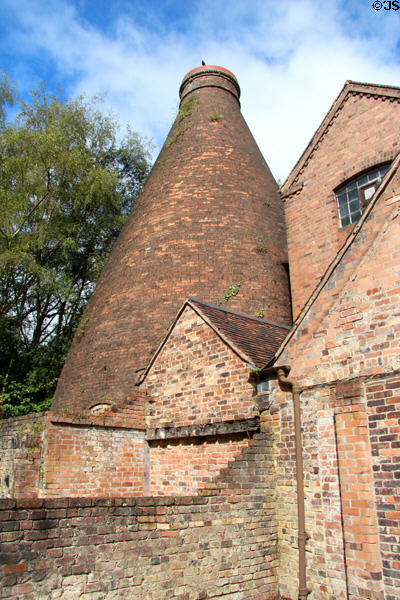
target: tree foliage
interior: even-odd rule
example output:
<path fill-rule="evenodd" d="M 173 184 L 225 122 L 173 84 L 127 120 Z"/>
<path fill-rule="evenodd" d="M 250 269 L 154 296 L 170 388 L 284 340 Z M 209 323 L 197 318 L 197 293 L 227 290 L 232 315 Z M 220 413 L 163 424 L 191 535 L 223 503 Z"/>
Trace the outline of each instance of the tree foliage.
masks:
<path fill-rule="evenodd" d="M 149 169 L 149 156 L 139 136 L 130 131 L 119 141 L 115 122 L 99 110 L 97 99 L 87 102 L 83 97 L 71 100 L 50 95 L 43 85 L 33 92 L 31 103 L 21 102 L 19 114 L 13 122 L 7 122 L 5 106 L 16 98 L 7 79 L 3 78 L 0 88 L 0 395 L 6 415 L 21 414 L 48 404 L 77 323 L 112 246 L 140 190 Z"/>

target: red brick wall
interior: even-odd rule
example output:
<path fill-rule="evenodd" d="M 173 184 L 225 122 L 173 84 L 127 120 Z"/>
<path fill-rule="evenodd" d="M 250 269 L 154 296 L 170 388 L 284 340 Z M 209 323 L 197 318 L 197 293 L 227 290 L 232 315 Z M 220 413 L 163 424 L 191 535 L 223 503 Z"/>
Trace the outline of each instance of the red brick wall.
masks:
<path fill-rule="evenodd" d="M 165 427 L 179 427 L 191 425 L 244 419 L 258 415 L 253 398 L 255 389 L 249 382 L 249 368 L 216 334 L 192 308 L 186 307 L 146 378 L 145 383 L 151 399 L 146 420 L 148 428 Z"/>
<path fill-rule="evenodd" d="M 397 478 L 400 438 L 397 390 L 400 369 L 399 354 L 400 232 L 398 205 L 399 180 L 396 174 L 356 238 L 316 299 L 279 361 L 292 367 L 290 375 L 304 388 L 301 399 L 304 438 L 306 517 L 306 529 L 312 537 L 307 546 L 307 562 L 312 590 L 320 589 L 320 597 L 365 599 L 398 598 L 400 593 L 400 579 L 397 575 L 399 542 L 397 489 Z M 296 564 L 295 547 L 295 505 L 293 439 L 290 427 L 292 417 L 290 402 L 275 386 L 276 403 L 282 409 L 276 416 L 276 434 L 278 489 L 278 532 L 281 542 L 281 551 L 289 558 L 279 572 L 282 590 L 294 593 L 291 573 Z M 339 592 L 334 592 L 329 582 L 339 579 L 339 572 L 346 572 Z"/>
<path fill-rule="evenodd" d="M 3 600 L 37 600 L 41 598 L 57 598 L 64 600 L 80 598 L 109 600 L 120 599 L 195 600 L 238 598 L 242 600 L 274 600 L 278 598 L 276 571 L 277 564 L 275 511 L 270 431 L 255 435 L 248 449 L 221 478 L 207 485 L 200 496 L 183 498 L 55 499 L 20 501 L 0 500 L 0 593 Z"/>
<path fill-rule="evenodd" d="M 343 533 L 341 511 L 340 484 L 337 459 L 336 431 L 333 412 L 329 407 L 329 390 L 318 389 L 304 391 L 301 396 L 305 507 L 305 528 L 310 537 L 306 545 L 307 584 L 316 600 L 348 600 L 347 591 Z M 275 382 L 270 389 L 273 397 L 274 447 L 276 471 L 276 501 L 279 553 L 281 558 L 278 569 L 279 588 L 283 596 L 293 599 L 297 598 L 298 546 L 297 498 L 293 414 L 291 393 L 283 393 Z"/>
<path fill-rule="evenodd" d="M 398 311 L 400 295 L 400 220 L 398 216 L 400 197 L 400 180 L 397 172 L 389 184 L 388 189 L 380 199 L 363 227 L 301 323 L 281 360 L 293 365 L 292 375 L 301 377 L 304 384 L 352 378 L 358 375 L 367 375 L 389 372 L 400 368 L 399 338 L 400 322 Z"/>
<path fill-rule="evenodd" d="M 373 598 L 377 600 L 385 597 L 382 579 L 382 560 L 379 543 L 377 510 L 374 494 L 371 451 L 367 421 L 367 415 L 364 394 L 348 399 L 340 400 L 340 389 L 336 391 L 335 405 L 335 417 L 342 511 L 343 529 L 345 544 L 345 561 L 347 569 L 347 578 L 350 597 L 356 599 Z"/>
<path fill-rule="evenodd" d="M 247 449 L 250 439 L 247 434 L 237 434 L 233 436 L 202 438 L 186 438 L 178 440 L 169 440 L 150 443 L 150 453 L 151 457 L 150 470 L 150 495 L 181 495 L 194 494 L 214 477 L 231 462 Z"/>
<path fill-rule="evenodd" d="M 143 432 L 131 429 L 104 427 L 91 427 L 59 423 L 49 424 L 46 433 L 46 453 L 43 496 L 54 497 L 100 496 L 105 497 L 127 495 L 139 496 L 148 493 L 147 477 L 148 467 L 148 451 Z"/>
<path fill-rule="evenodd" d="M 310 537 L 306 545 L 307 582 L 317 600 L 344 600 L 383 600 L 385 591 L 383 573 L 384 556 L 381 552 L 378 517 L 373 478 L 373 461 L 367 423 L 367 413 L 362 381 L 353 381 L 351 385 L 331 384 L 312 386 L 301 393 L 306 530 Z M 277 514 L 279 549 L 285 560 L 280 562 L 278 576 L 281 592 L 292 598 L 296 597 L 296 581 L 293 576 L 298 564 L 296 493 L 293 415 L 290 393 L 283 394 L 275 383 L 272 392 L 275 398 L 274 418 L 277 479 Z"/>
<path fill-rule="evenodd" d="M 369 382 L 366 386 L 368 410 L 368 425 L 372 452 L 373 472 L 375 483 L 375 493 L 379 522 L 380 544 L 383 566 L 383 576 L 388 600 L 400 597 L 400 496 L 399 492 L 400 484 L 400 375 L 389 377 L 379 378 Z"/>
<path fill-rule="evenodd" d="M 248 447 L 250 438 L 247 432 L 175 440 L 151 441 L 149 447 L 143 432 L 130 429 L 76 425 L 68 423 L 53 423 L 44 416 L 39 419 L 34 416 L 2 422 L 1 481 L 1 497 L 17 498 L 28 497 L 118 497 L 122 495 L 142 496 L 147 493 L 154 495 L 193 495 Z M 26 432 L 37 429 L 36 423 L 40 423 L 40 434 L 33 436 Z"/>
<path fill-rule="evenodd" d="M 148 491 L 149 456 L 144 427 L 144 414 L 145 392 L 137 390 L 123 407 L 103 405 L 103 409 L 108 407 L 108 412 L 100 412 L 87 415 L 70 410 L 63 417 L 50 413 L 38 415 L 34 414 L 0 421 L 0 497 L 12 497 L 97 496 L 142 495 Z"/>
<path fill-rule="evenodd" d="M 294 317 L 297 315 L 350 232 L 352 225 L 340 229 L 334 189 L 363 170 L 392 159 L 400 148 L 400 106 L 397 99 L 392 102 L 384 98 L 375 98 L 369 95 L 353 93 L 336 113 L 330 126 L 316 148 L 311 158 L 292 184 L 293 191 L 302 183 L 303 188 L 285 199 L 285 209 L 291 282 L 293 298 Z"/>

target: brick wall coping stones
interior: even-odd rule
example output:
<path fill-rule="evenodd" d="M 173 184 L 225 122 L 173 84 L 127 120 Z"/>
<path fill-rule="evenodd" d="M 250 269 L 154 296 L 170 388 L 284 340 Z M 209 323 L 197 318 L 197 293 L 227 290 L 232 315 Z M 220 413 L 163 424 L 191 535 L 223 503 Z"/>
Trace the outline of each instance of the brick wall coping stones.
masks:
<path fill-rule="evenodd" d="M 9 427 L 10 423 L 23 426 L 26 423 L 30 423 L 34 420 L 46 419 L 50 423 L 64 424 L 80 426 L 88 426 L 136 430 L 144 431 L 146 429 L 144 421 L 140 421 L 136 418 L 128 418 L 131 416 L 124 413 L 119 414 L 111 412 L 105 412 L 98 415 L 78 415 L 74 414 L 68 415 L 61 415 L 50 412 L 31 413 L 26 415 L 4 419 L 0 419 L 0 428 Z"/>
<path fill-rule="evenodd" d="M 206 496 L 142 496 L 140 497 L 132 497 L 110 498 L 99 497 L 95 498 L 84 497 L 72 498 L 31 498 L 9 499 L 0 499 L 0 511 L 7 511 L 31 509 L 45 509 L 49 510 L 66 508 L 117 507 L 131 507 L 135 506 L 140 507 L 165 506 L 206 505 L 210 499 Z"/>
<path fill-rule="evenodd" d="M 229 435 L 233 433 L 248 432 L 258 432 L 260 429 L 260 421 L 259 417 L 254 417 L 248 419 L 208 424 L 203 424 L 179 427 L 163 427 L 151 429 L 147 429 L 146 434 L 147 440 L 156 440 L 211 436 L 220 435 Z"/>
<path fill-rule="evenodd" d="M 300 182 L 295 186 L 291 187 L 287 192 L 283 192 L 283 190 L 281 187 L 280 196 L 281 194 L 281 199 L 284 201 L 291 196 L 296 194 L 300 192 L 303 188 L 304 186 L 304 182 Z"/>
<path fill-rule="evenodd" d="M 88 426 L 123 429 L 131 429 L 143 431 L 146 429 L 144 422 L 140 423 L 136 419 L 130 422 L 126 415 L 111 414 L 108 412 L 100 415 L 86 416 L 69 416 L 57 415 L 53 413 L 49 413 L 49 421 L 52 423 L 64 424 L 80 426 Z"/>

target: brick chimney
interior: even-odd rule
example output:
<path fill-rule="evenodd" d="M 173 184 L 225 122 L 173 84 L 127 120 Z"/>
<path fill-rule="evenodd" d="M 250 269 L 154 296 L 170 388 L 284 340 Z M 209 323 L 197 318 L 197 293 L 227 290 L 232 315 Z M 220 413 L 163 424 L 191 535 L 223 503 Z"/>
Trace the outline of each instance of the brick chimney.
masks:
<path fill-rule="evenodd" d="M 180 110 L 137 203 L 114 247 L 87 308 L 61 375 L 52 409 L 57 412 L 65 409 L 84 410 L 107 399 L 121 401 L 130 394 L 140 373 L 163 338 L 181 304 L 189 296 L 254 315 L 263 313 L 265 318 L 283 324 L 290 324 L 289 294 L 286 273 L 282 263 L 286 261 L 286 244 L 283 212 L 276 184 L 241 114 L 239 101 L 240 89 L 235 76 L 223 67 L 206 65 L 192 70 L 184 77 L 180 90 Z"/>

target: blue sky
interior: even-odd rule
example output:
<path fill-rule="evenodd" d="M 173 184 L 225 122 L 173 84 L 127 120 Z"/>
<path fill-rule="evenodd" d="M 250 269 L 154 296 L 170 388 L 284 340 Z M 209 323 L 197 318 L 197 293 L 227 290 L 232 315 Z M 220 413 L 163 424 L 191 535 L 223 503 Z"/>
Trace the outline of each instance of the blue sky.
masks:
<path fill-rule="evenodd" d="M 94 0 L 0 0 L 0 65 L 17 83 L 23 96 L 42 79 L 53 89 L 60 85 L 70 97 L 83 93 L 89 96 L 103 94 L 106 106 L 123 125 L 130 123 L 133 129 L 153 140 L 156 154 L 167 134 L 177 109 L 179 85 L 184 74 L 204 59 L 207 63 L 225 66 L 237 75 L 242 91 L 242 111 L 274 175 L 284 180 L 347 79 L 400 85 L 400 10 L 374 10 L 371 0 L 288 0 L 284 2 L 265 0 L 160 0 L 156 1 Z"/>

